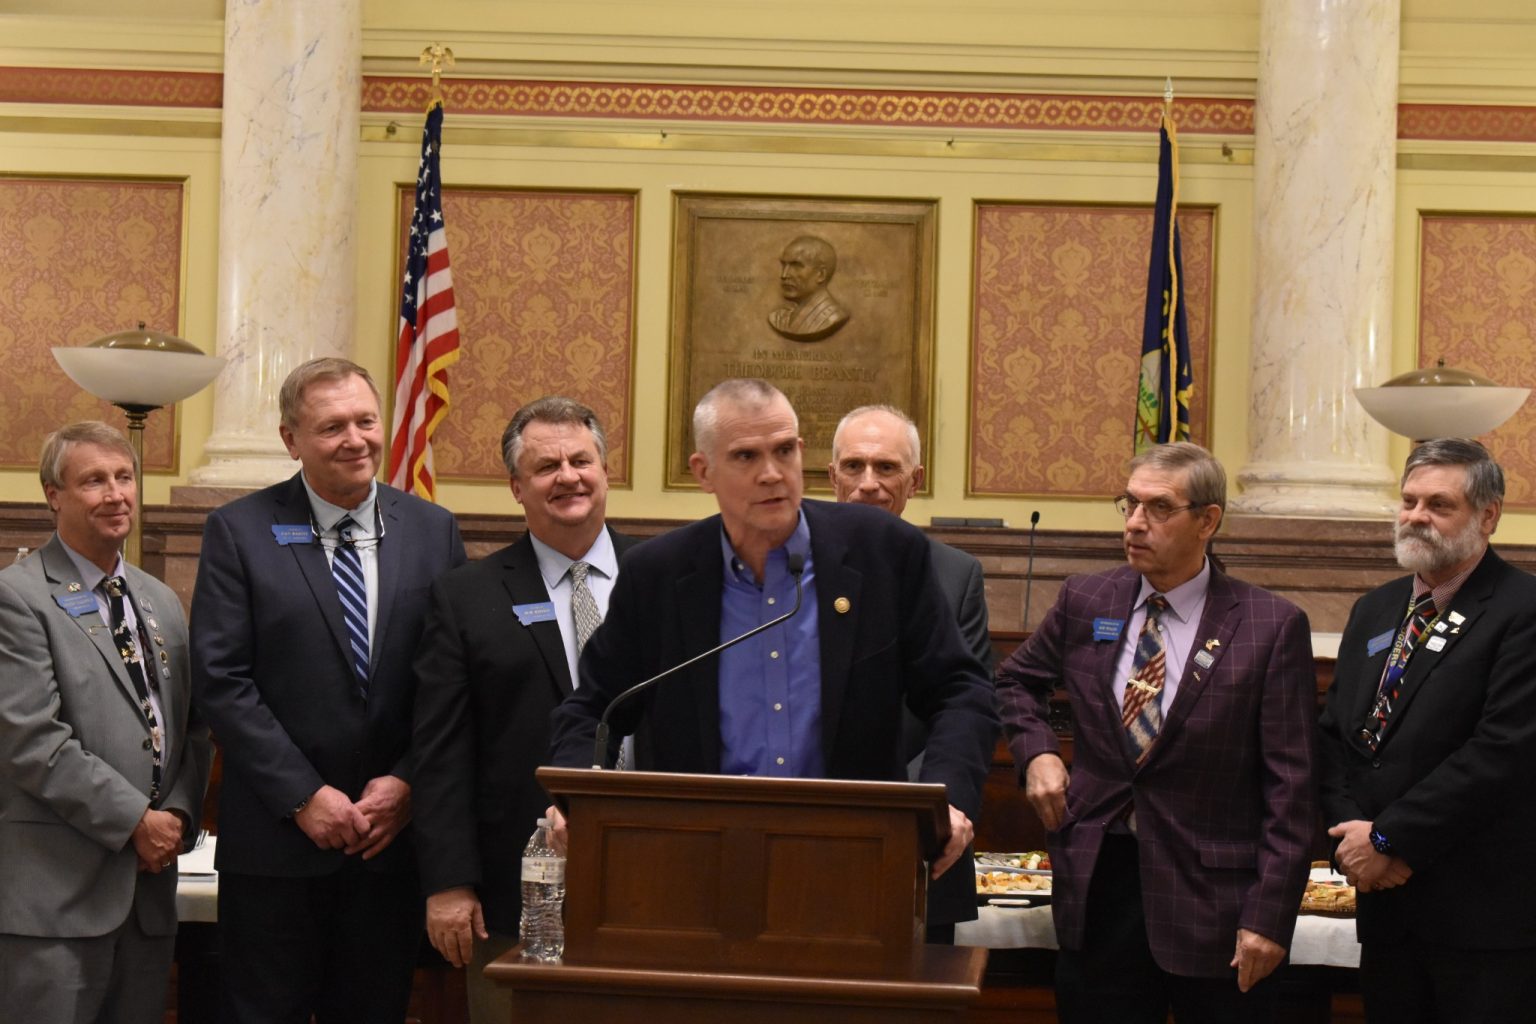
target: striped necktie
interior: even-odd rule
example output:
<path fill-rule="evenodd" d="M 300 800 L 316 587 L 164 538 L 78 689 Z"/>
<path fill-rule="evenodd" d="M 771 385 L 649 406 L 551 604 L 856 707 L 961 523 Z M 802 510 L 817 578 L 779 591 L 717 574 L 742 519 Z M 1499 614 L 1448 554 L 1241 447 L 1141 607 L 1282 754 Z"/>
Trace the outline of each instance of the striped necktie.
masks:
<path fill-rule="evenodd" d="M 335 526 L 339 541 L 335 549 L 331 567 L 343 613 L 343 618 L 348 638 L 353 668 L 358 680 L 360 694 L 366 698 L 369 675 L 370 657 L 367 590 L 359 553 L 354 545 L 352 533 L 357 524 L 350 516 L 344 516 Z"/>
<path fill-rule="evenodd" d="M 1169 606 L 1163 594 L 1153 593 L 1146 600 L 1146 620 L 1138 639 L 1130 677 L 1126 685 L 1122 713 L 1122 723 L 1136 752 L 1138 765 L 1145 759 L 1162 725 L 1161 699 L 1166 670 L 1166 653 L 1160 625 L 1160 618 Z"/>

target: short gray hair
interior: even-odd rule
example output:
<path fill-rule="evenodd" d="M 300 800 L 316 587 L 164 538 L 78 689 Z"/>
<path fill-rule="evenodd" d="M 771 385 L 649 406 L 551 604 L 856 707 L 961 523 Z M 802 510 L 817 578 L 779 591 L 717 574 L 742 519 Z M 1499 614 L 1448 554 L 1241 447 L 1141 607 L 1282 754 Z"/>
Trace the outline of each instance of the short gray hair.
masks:
<path fill-rule="evenodd" d="M 834 434 L 832 449 L 833 461 L 837 459 L 843 432 L 850 423 L 863 416 L 874 413 L 883 413 L 893 416 L 904 424 L 913 467 L 922 465 L 921 444 L 918 428 L 912 418 L 902 410 L 890 404 L 871 404 L 858 407 L 845 414 L 839 422 Z"/>
<path fill-rule="evenodd" d="M 77 444 L 89 444 L 108 449 L 128 457 L 133 465 L 136 476 L 139 472 L 139 462 L 128 439 L 116 428 L 102 421 L 80 421 L 60 428 L 46 436 L 40 455 L 39 478 L 44 488 L 63 486 L 62 473 L 69 451 Z"/>
<path fill-rule="evenodd" d="M 1476 509 L 1484 509 L 1496 501 L 1502 502 L 1505 494 L 1505 481 L 1502 469 L 1483 445 L 1475 440 L 1456 438 L 1440 438 L 1426 441 L 1414 448 L 1407 460 L 1399 485 L 1405 485 L 1410 474 L 1416 469 L 1427 466 L 1463 466 L 1466 470 L 1466 499 Z"/>
<path fill-rule="evenodd" d="M 1205 448 L 1191 442 L 1173 442 L 1154 446 L 1130 459 L 1127 469 L 1130 474 L 1145 466 L 1167 472 L 1187 471 L 1186 496 L 1191 504 L 1199 506 L 1217 506 L 1224 511 L 1226 504 L 1226 474 L 1220 462 Z"/>
<path fill-rule="evenodd" d="M 577 424 L 588 429 L 593 436 L 599 460 L 606 466 L 607 454 L 606 436 L 595 412 L 584 404 L 563 396 L 553 395 L 539 398 L 522 406 L 514 413 L 501 437 L 501 451 L 504 463 L 511 476 L 517 477 L 517 466 L 523 446 L 523 433 L 529 423 L 536 422 L 554 424 Z"/>
<path fill-rule="evenodd" d="M 279 394 L 280 423 L 291 430 L 297 426 L 297 415 L 306 390 L 310 385 L 320 381 L 341 381 L 353 376 L 361 377 L 371 390 L 376 401 L 381 401 L 379 391 L 367 369 L 352 361 L 337 357 L 317 357 L 302 364 L 291 371 L 281 386 Z"/>
<path fill-rule="evenodd" d="M 773 403 L 777 399 L 783 399 L 790 407 L 797 434 L 799 429 L 798 416 L 784 394 L 770 383 L 760 378 L 733 378 L 722 381 L 709 390 L 699 401 L 694 410 L 692 421 L 695 449 L 708 458 L 713 448 L 722 405 L 727 404 L 742 406 L 751 409 L 758 409 Z"/>

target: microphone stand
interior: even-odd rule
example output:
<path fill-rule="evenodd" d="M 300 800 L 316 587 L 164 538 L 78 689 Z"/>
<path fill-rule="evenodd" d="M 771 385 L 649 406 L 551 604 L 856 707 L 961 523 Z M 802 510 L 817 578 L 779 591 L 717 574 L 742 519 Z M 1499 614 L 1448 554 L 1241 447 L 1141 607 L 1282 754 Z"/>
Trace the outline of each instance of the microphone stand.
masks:
<path fill-rule="evenodd" d="M 602 770 L 607 768 L 607 748 L 610 731 L 608 720 L 615 708 L 638 693 L 691 666 L 789 620 L 800 610 L 803 598 L 803 577 L 805 558 L 801 553 L 789 553 L 788 558 L 788 570 L 795 580 L 796 591 L 794 606 L 787 612 L 717 646 L 669 668 L 624 690 L 610 702 L 601 717 L 597 727 L 593 751 L 593 769 Z"/>

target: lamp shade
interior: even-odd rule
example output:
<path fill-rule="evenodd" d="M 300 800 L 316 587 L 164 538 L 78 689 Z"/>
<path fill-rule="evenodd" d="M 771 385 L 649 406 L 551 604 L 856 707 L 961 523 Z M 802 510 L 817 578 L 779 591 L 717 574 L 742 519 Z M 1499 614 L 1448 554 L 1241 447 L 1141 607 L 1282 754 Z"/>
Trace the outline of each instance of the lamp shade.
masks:
<path fill-rule="evenodd" d="M 141 321 L 137 329 L 104 336 L 83 347 L 55 347 L 51 350 L 60 366 L 71 379 L 90 394 L 125 408 L 152 409 L 174 404 L 207 386 L 226 365 L 224 357 L 206 355 L 190 343 L 171 335 L 146 329 Z"/>
<path fill-rule="evenodd" d="M 1389 430 L 1413 440 L 1447 437 L 1475 438 L 1493 431 L 1515 414 L 1529 397 L 1530 388 L 1502 387 L 1484 377 L 1461 369 L 1445 367 L 1443 363 L 1436 366 L 1410 371 L 1393 378 L 1380 387 L 1355 389 L 1355 394 L 1365 411 Z"/>

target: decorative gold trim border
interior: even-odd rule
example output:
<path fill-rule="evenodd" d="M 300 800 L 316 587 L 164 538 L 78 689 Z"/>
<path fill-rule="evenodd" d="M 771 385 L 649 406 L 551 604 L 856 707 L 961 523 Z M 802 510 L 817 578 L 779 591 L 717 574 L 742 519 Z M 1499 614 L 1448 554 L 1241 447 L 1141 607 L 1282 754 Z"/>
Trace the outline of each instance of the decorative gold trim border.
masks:
<path fill-rule="evenodd" d="M 177 108 L 220 108 L 222 104 L 222 74 L 215 72 L 187 72 L 152 70 L 65 68 L 0 67 L 0 102 Z"/>
<path fill-rule="evenodd" d="M 1160 120 L 1161 98 L 1147 97 L 957 92 L 929 90 L 856 89 L 484 79 L 444 80 L 444 104 L 455 113 L 529 117 L 594 117 L 655 120 L 1021 130 L 1154 131 Z M 1252 134 L 1252 100 L 1193 98 L 1178 102 L 1180 131 L 1188 134 Z M 364 76 L 363 111 L 377 113 L 413 113 L 425 108 L 431 86 L 425 79 L 402 76 Z"/>
<path fill-rule="evenodd" d="M 1154 131 L 1159 121 L 1161 97 L 895 89 L 460 78 L 442 81 L 445 103 L 453 113 L 507 117 L 600 118 L 628 120 L 919 128 L 1105 132 Z M 219 109 L 222 103 L 221 73 L 123 69 L 0 67 L 0 103 L 55 104 Z M 1414 141 L 1536 142 L 1536 106 L 1400 103 L 1398 109 L 1398 139 Z M 1191 97 L 1177 101 L 1181 134 L 1252 136 L 1255 103 L 1248 98 Z M 364 75 L 361 110 L 375 114 L 419 113 L 429 100 L 430 80 L 418 76 Z"/>

